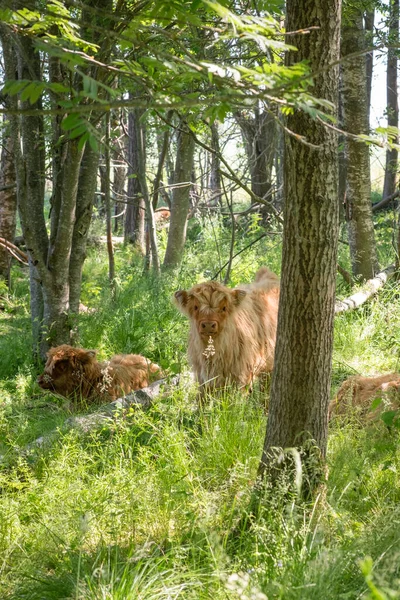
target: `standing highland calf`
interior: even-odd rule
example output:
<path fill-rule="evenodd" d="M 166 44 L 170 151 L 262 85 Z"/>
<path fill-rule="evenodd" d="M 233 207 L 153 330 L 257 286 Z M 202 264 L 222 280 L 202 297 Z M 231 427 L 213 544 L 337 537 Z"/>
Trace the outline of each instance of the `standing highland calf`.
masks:
<path fill-rule="evenodd" d="M 374 377 L 353 376 L 344 381 L 338 391 L 337 395 L 332 401 L 329 408 L 329 414 L 331 418 L 334 415 L 342 415 L 348 413 L 355 412 L 369 420 L 373 419 L 386 410 L 398 409 L 400 406 L 400 373 L 391 373 Z M 376 399 L 382 399 L 381 403 L 373 410 L 371 410 L 372 402 Z"/>
<path fill-rule="evenodd" d="M 235 289 L 230 289 L 214 281 L 205 282 L 195 286 L 188 291 L 180 290 L 175 293 L 175 302 L 179 310 L 190 319 L 190 328 L 188 350 L 189 359 L 198 382 L 208 388 L 221 387 L 230 382 L 234 382 L 240 387 L 251 387 L 255 377 L 270 372 L 273 367 L 279 296 L 279 278 L 264 266 L 259 270 L 253 283 L 248 285 L 242 285 Z"/>
<path fill-rule="evenodd" d="M 66 345 L 62 345 L 49 350 L 48 357 L 43 374 L 38 377 L 38 383 L 41 388 L 51 390 L 65 397 L 75 396 L 83 399 L 104 401 L 113 400 L 130 392 L 147 386 L 151 382 L 162 376 L 162 372 L 159 366 L 151 362 L 143 356 L 134 354 L 122 354 L 114 356 L 108 361 L 98 362 L 96 358 L 96 351 L 77 348 Z"/>

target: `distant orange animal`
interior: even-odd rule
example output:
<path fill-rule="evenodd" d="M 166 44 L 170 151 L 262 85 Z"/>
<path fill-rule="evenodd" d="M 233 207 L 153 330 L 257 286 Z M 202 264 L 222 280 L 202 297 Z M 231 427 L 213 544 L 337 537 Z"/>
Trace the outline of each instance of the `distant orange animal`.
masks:
<path fill-rule="evenodd" d="M 248 285 L 242 285 L 235 289 L 230 289 L 215 281 L 205 282 L 195 286 L 188 291 L 180 290 L 175 293 L 175 302 L 179 310 L 190 319 L 190 328 L 188 348 L 189 359 L 198 382 L 204 387 L 221 387 L 230 382 L 236 383 L 239 387 L 251 387 L 254 378 L 271 371 L 273 367 L 279 296 L 279 278 L 264 266 L 259 270 L 253 283 Z"/>
<path fill-rule="evenodd" d="M 397 409 L 400 405 L 400 373 L 391 373 L 374 377 L 352 376 L 343 382 L 329 408 L 329 416 L 345 414 L 352 410 L 356 410 L 361 416 L 365 416 L 368 420 L 376 418 L 379 414 L 385 410 Z M 370 411 L 372 402 L 377 398 L 381 398 L 383 402 L 374 410 Z"/>
<path fill-rule="evenodd" d="M 165 224 L 169 221 L 170 217 L 170 209 L 167 207 L 159 207 L 161 208 L 157 208 L 154 212 L 155 223 L 161 226 Z"/>
<path fill-rule="evenodd" d="M 113 400 L 130 392 L 145 387 L 150 383 L 163 375 L 160 367 L 141 355 L 131 354 L 122 354 L 113 356 L 109 361 L 99 362 L 96 358 L 96 351 L 77 348 L 67 345 L 51 348 L 48 353 L 44 371 L 38 378 L 38 383 L 41 388 L 51 390 L 65 397 L 75 396 L 83 399 L 104 401 Z"/>

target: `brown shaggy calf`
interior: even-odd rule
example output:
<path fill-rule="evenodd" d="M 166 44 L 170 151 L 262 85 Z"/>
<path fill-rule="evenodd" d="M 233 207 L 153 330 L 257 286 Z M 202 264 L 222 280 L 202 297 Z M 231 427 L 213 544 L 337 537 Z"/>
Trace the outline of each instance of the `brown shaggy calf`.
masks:
<path fill-rule="evenodd" d="M 355 409 L 361 416 L 365 416 L 369 419 L 373 419 L 384 410 L 400 408 L 400 374 L 396 373 L 390 373 L 390 374 L 372 377 L 353 376 L 343 382 L 329 408 L 329 416 L 345 413 Z M 382 401 L 376 410 L 370 411 L 373 400 L 381 397 Z"/>
<path fill-rule="evenodd" d="M 41 388 L 51 390 L 65 397 L 75 396 L 89 400 L 98 400 L 102 401 L 113 400 L 130 392 L 147 386 L 151 382 L 162 376 L 160 367 L 142 356 L 133 354 L 122 354 L 114 356 L 107 362 L 98 362 L 96 358 L 96 351 L 77 348 L 66 345 L 62 345 L 49 350 L 43 374 L 39 376 L 37 381 Z"/>
<path fill-rule="evenodd" d="M 188 350 L 189 359 L 198 382 L 209 387 L 221 387 L 232 381 L 240 387 L 251 386 L 255 377 L 271 371 L 273 367 L 279 295 L 279 278 L 265 267 L 259 270 L 253 283 L 248 285 L 242 285 L 235 289 L 230 289 L 214 281 L 205 282 L 195 286 L 188 291 L 180 290 L 175 293 L 175 302 L 179 310 L 190 319 L 190 328 Z"/>

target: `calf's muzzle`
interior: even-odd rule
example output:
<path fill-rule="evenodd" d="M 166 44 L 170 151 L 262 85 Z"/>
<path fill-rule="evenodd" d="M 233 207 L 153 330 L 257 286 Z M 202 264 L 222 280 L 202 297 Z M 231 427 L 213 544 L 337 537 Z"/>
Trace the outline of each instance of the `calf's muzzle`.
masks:
<path fill-rule="evenodd" d="M 199 322 L 199 330 L 202 335 L 205 335 L 209 336 L 218 333 L 218 322 L 216 321 L 208 321 L 204 320 Z"/>

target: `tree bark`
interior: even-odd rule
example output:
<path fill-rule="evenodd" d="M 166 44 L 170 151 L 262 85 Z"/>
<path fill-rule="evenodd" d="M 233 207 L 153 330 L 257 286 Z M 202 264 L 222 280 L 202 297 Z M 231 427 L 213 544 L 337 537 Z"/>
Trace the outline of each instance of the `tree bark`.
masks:
<path fill-rule="evenodd" d="M 388 127 L 398 128 L 399 122 L 398 91 L 398 86 L 397 65 L 398 61 L 397 57 L 399 37 L 399 0 L 391 0 L 390 5 L 389 28 L 389 42 L 387 60 L 387 115 Z M 397 182 L 398 154 L 397 148 L 393 148 L 386 151 L 386 160 L 384 184 L 382 197 L 385 198 L 396 192 Z M 396 134 L 392 139 L 395 144 L 398 144 L 399 136 Z"/>
<path fill-rule="evenodd" d="M 211 125 L 211 147 L 215 152 L 211 153 L 211 161 L 209 183 L 209 189 L 212 197 L 211 204 L 213 206 L 222 206 L 222 186 L 220 168 L 220 161 L 219 156 L 220 152 L 218 122 L 213 122 Z"/>
<path fill-rule="evenodd" d="M 281 289 L 275 357 L 268 422 L 260 473 L 273 472 L 276 467 L 273 456 L 273 448 L 305 447 L 310 439 L 316 444 L 322 457 L 326 454 L 335 296 L 337 250 L 339 226 L 337 135 L 303 112 L 295 111 L 288 119 L 288 128 L 317 147 L 311 147 L 291 137 L 286 136 L 285 173 L 285 199 Z M 312 92 L 315 97 L 325 99 L 338 106 L 338 69 L 339 47 L 340 0 L 287 0 L 287 32 L 300 31 L 312 26 L 316 27 L 307 35 L 296 34 L 289 36 L 290 43 L 298 48 L 298 52 L 289 52 L 288 63 L 307 60 L 314 74 Z"/>
<path fill-rule="evenodd" d="M 193 166 L 195 145 L 193 136 L 187 132 L 187 126 L 182 118 L 181 120 L 177 140 L 177 147 L 176 162 L 174 176 L 174 186 L 172 197 L 170 224 L 166 252 L 163 265 L 164 269 L 169 269 L 177 267 L 181 262 L 183 254 L 186 237 L 187 220 L 190 203 L 190 199 L 191 175 Z"/>
<path fill-rule="evenodd" d="M 124 233 L 125 241 L 132 243 L 138 248 L 143 255 L 145 254 L 145 209 L 144 196 L 139 177 L 140 163 L 140 158 L 139 153 L 143 135 L 141 118 L 144 112 L 142 109 L 133 109 L 128 116 L 128 132 L 129 136 L 128 147 L 128 184 L 127 188 L 128 202 L 125 217 L 125 226 Z"/>
<path fill-rule="evenodd" d="M 99 152 L 88 144 L 86 144 L 80 167 L 76 204 L 76 211 L 69 267 L 69 304 L 70 312 L 78 314 L 80 301 L 82 285 L 82 271 L 84 262 L 86 258 L 87 241 L 87 237 L 91 220 L 97 186 L 97 181 L 99 157 Z"/>
<path fill-rule="evenodd" d="M 367 100 L 368 120 L 370 120 L 371 98 L 372 83 L 373 69 L 373 50 L 366 53 L 366 66 L 367 88 Z M 365 27 L 366 35 L 366 42 L 367 48 L 371 48 L 373 46 L 374 28 L 374 19 L 375 15 L 374 10 L 370 10 L 365 13 L 364 18 Z"/>
<path fill-rule="evenodd" d="M 346 205 L 345 209 L 348 226 L 351 258 L 353 275 L 365 279 L 371 279 L 378 268 L 376 253 L 374 230 L 372 216 L 369 148 L 364 142 L 348 137 L 346 141 L 347 169 Z M 365 33 L 363 27 L 363 14 L 361 8 L 347 7 L 346 16 L 342 29 L 342 45 L 343 69 L 343 92 L 344 126 L 346 131 L 352 134 L 369 134 L 369 129 L 365 50 Z"/>
<path fill-rule="evenodd" d="M 277 134 L 277 124 L 273 115 L 266 111 L 262 111 L 257 107 L 252 116 L 243 113 L 236 117 L 243 135 L 251 178 L 251 189 L 258 197 L 268 199 L 271 193 L 272 185 L 272 171 L 274 162 Z M 267 211 L 267 207 L 263 207 L 261 212 L 265 215 Z"/>
<path fill-rule="evenodd" d="M 115 280 L 115 265 L 113 244 L 112 237 L 111 212 L 111 172 L 110 149 L 110 115 L 108 111 L 105 117 L 105 132 L 104 155 L 105 166 L 104 169 L 105 204 L 106 224 L 106 234 L 109 269 L 109 280 L 111 288 L 113 291 Z"/>
<path fill-rule="evenodd" d="M 1 156 L 0 169 L 0 187 L 5 189 L 0 190 L 0 236 L 8 241 L 13 242 L 14 240 L 16 228 L 17 204 L 15 161 L 15 148 L 14 150 L 15 139 L 11 133 L 5 128 L 3 138 L 3 148 Z M 4 280 L 9 288 L 10 285 L 11 255 L 4 247 L 0 247 L 0 280 Z"/>

